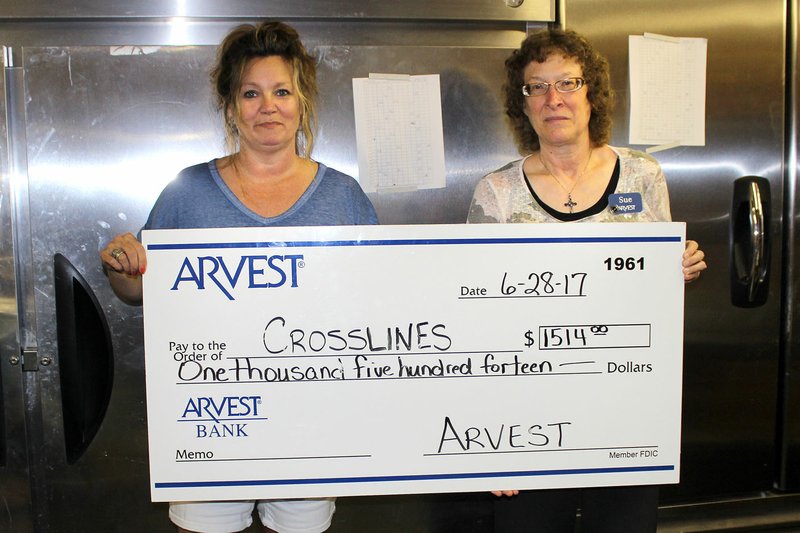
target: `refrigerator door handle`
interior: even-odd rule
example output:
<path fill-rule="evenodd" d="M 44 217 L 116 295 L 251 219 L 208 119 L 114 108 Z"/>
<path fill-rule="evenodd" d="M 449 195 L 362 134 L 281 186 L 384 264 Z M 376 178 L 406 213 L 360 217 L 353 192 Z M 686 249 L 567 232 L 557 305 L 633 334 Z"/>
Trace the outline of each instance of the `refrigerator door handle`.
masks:
<path fill-rule="evenodd" d="M 731 298 L 734 305 L 741 307 L 756 307 L 765 304 L 768 291 L 768 275 L 770 259 L 770 190 L 768 180 L 761 177 L 747 176 L 735 180 L 730 225 L 731 285 Z"/>
<path fill-rule="evenodd" d="M 113 351 L 109 328 L 98 301 L 80 272 L 61 254 L 55 254 L 54 259 L 55 288 L 58 353 L 65 445 L 68 464 L 74 464 L 85 452 L 97 433 L 105 416 L 110 400 L 113 381 L 114 366 Z"/>
<path fill-rule="evenodd" d="M 766 269 L 764 263 L 765 252 L 764 225 L 764 214 L 761 196 L 758 186 L 755 182 L 750 182 L 749 186 L 750 208 L 749 212 L 751 232 L 750 231 L 751 245 L 751 267 L 749 276 L 748 295 L 748 301 L 754 301 L 758 285 L 763 282 L 766 277 Z"/>

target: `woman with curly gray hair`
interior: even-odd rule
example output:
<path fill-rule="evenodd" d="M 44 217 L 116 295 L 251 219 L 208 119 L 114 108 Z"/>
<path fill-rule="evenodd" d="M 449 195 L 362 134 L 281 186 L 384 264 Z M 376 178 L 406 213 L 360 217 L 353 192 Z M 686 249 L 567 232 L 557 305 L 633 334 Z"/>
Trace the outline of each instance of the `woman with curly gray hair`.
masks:
<path fill-rule="evenodd" d="M 665 176 L 655 159 L 641 151 L 609 146 L 613 100 L 607 61 L 580 35 L 572 31 L 551 29 L 530 34 L 506 61 L 506 79 L 503 89 L 506 109 L 522 158 L 487 175 L 476 186 L 468 217 L 468 223 L 650 222 L 671 221 L 671 216 Z M 495 532 L 571 532 L 575 530 L 577 508 L 581 508 L 581 532 L 655 532 L 659 491 L 654 487 L 611 487 L 578 490 L 496 491 Z M 695 280 L 706 267 L 703 254 L 695 241 L 687 241 L 682 263 L 685 282 Z M 621 195 L 627 199 L 625 210 L 617 209 L 613 199 Z"/>

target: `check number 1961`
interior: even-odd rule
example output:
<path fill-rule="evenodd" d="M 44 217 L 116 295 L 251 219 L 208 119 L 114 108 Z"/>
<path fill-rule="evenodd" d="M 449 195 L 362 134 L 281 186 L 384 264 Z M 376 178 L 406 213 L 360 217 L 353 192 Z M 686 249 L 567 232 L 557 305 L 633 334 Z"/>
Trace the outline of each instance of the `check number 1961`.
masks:
<path fill-rule="evenodd" d="M 626 270 L 630 271 L 635 270 L 644 270 L 645 264 L 644 257 L 615 257 L 613 258 L 609 257 L 604 260 L 607 270 L 615 270 L 619 271 Z"/>

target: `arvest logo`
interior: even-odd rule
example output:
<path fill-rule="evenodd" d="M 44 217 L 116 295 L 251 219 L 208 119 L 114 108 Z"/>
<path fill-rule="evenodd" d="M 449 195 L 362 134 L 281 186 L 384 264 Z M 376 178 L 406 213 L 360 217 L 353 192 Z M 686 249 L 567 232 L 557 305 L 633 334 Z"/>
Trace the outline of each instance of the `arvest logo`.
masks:
<path fill-rule="evenodd" d="M 303 268 L 305 264 L 303 255 L 242 255 L 236 264 L 228 264 L 221 256 L 185 257 L 171 290 L 177 290 L 182 283 L 192 283 L 199 290 L 204 290 L 208 287 L 219 289 L 229 300 L 234 300 L 233 291 L 242 282 L 250 289 L 265 288 L 278 288 L 287 285 L 294 288 L 298 287 L 298 269 Z"/>
<path fill-rule="evenodd" d="M 217 423 L 237 419 L 252 419 L 258 417 L 258 411 L 262 401 L 260 396 L 227 396 L 220 398 L 206 397 L 200 396 L 188 400 L 179 420 L 213 421 Z"/>

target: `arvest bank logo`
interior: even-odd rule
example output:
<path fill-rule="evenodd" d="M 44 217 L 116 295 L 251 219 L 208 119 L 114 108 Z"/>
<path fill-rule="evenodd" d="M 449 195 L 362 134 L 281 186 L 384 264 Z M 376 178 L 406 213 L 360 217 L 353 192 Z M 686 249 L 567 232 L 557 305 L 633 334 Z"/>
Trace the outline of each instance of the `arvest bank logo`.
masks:
<path fill-rule="evenodd" d="M 260 414 L 263 399 L 258 395 L 250 396 L 224 396 L 220 397 L 206 396 L 192 397 L 188 399 L 178 420 L 180 422 L 190 422 L 194 429 L 193 433 L 196 438 L 237 438 L 248 437 L 248 423 L 267 419 Z"/>
<path fill-rule="evenodd" d="M 187 284 L 201 291 L 208 289 L 221 291 L 230 300 L 234 300 L 233 291 L 239 287 L 250 289 L 267 289 L 285 287 L 295 288 L 299 286 L 298 271 L 305 266 L 304 255 L 244 255 L 235 260 L 215 256 L 185 257 L 170 290 L 182 289 Z"/>
<path fill-rule="evenodd" d="M 193 397 L 188 399 L 180 418 L 181 420 L 208 421 L 217 422 L 238 419 L 250 419 L 259 417 L 259 408 L 262 403 L 261 395 L 251 396 L 226 396 L 217 398 L 204 396 Z"/>

